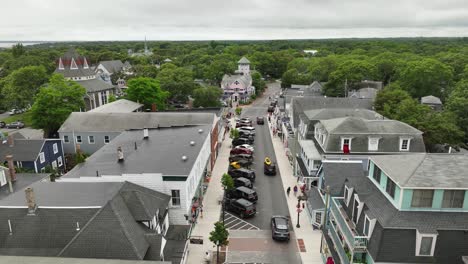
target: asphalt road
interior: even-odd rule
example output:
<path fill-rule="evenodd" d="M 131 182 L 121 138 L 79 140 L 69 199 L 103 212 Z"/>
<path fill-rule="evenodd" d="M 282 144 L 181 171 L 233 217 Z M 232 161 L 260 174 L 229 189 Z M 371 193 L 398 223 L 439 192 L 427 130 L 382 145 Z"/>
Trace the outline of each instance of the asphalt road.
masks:
<path fill-rule="evenodd" d="M 250 117 L 255 125 L 256 133 L 254 145 L 255 149 L 254 158 L 254 163 L 252 167 L 256 173 L 256 180 L 254 184 L 258 195 L 257 208 L 257 214 L 252 218 L 245 219 L 246 221 L 259 228 L 265 230 L 270 230 L 271 215 L 281 215 L 288 216 L 289 214 L 287 202 L 285 196 L 280 174 L 278 169 L 276 176 L 266 176 L 263 172 L 263 161 L 266 156 L 270 157 L 273 161 L 277 161 L 274 151 L 271 137 L 268 128 L 267 122 L 263 125 L 256 125 L 256 116 L 265 116 L 265 122 L 267 119 L 267 108 L 269 104 L 269 95 L 274 99 L 274 94 L 280 92 L 280 87 L 278 83 L 272 83 L 264 96 L 255 101 L 252 106 L 245 108 L 241 116 L 244 117 Z"/>

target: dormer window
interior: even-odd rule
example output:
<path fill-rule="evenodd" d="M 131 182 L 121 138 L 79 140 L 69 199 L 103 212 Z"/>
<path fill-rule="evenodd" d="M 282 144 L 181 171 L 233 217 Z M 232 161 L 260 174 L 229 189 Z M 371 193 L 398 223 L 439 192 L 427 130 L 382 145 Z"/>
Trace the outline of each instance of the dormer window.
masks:
<path fill-rule="evenodd" d="M 400 138 L 400 145 L 399 150 L 402 151 L 409 151 L 410 146 L 410 142 L 411 138 Z"/>
<path fill-rule="evenodd" d="M 72 58 L 70 66 L 70 69 L 78 69 L 78 67 L 74 59 L 75 58 Z"/>
<path fill-rule="evenodd" d="M 349 153 L 349 152 L 351 149 L 351 144 L 352 138 L 341 138 L 341 149 L 343 152 L 344 153 Z"/>
<path fill-rule="evenodd" d="M 432 206 L 434 194 L 434 190 L 425 190 L 421 189 L 417 190 L 418 189 L 414 190 L 413 189 L 413 194 L 411 203 L 411 207 L 420 208 L 431 208 Z"/>
<path fill-rule="evenodd" d="M 368 150 L 371 151 L 377 151 L 378 149 L 379 142 L 380 138 L 378 137 L 369 137 L 368 140 Z"/>

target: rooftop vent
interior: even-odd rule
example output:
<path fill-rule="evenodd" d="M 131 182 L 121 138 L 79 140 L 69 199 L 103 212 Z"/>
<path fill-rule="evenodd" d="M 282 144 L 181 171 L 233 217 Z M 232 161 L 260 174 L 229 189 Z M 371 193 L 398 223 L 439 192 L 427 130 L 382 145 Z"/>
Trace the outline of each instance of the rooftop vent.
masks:
<path fill-rule="evenodd" d="M 190 145 L 192 146 L 195 146 L 195 141 L 190 141 Z"/>
<path fill-rule="evenodd" d="M 25 189 L 26 199 L 27 204 L 28 208 L 28 215 L 35 215 L 35 212 L 37 207 L 35 199 L 34 192 L 33 188 L 29 187 Z"/>
<path fill-rule="evenodd" d="M 123 153 L 122 148 L 120 145 L 117 149 L 118 158 L 118 162 L 122 162 L 124 161 L 124 157 Z"/>
<path fill-rule="evenodd" d="M 79 222 L 76 222 L 76 231 L 80 231 L 80 229 Z"/>
<path fill-rule="evenodd" d="M 149 135 L 148 130 L 148 128 L 144 128 L 143 131 L 143 139 L 148 139 Z"/>
<path fill-rule="evenodd" d="M 184 155 L 183 157 L 182 155 L 182 161 L 184 161 L 184 162 L 188 160 L 188 157 Z"/>
<path fill-rule="evenodd" d="M 198 133 L 202 134 L 200 133 L 203 133 L 203 129 L 199 129 L 198 132 Z"/>

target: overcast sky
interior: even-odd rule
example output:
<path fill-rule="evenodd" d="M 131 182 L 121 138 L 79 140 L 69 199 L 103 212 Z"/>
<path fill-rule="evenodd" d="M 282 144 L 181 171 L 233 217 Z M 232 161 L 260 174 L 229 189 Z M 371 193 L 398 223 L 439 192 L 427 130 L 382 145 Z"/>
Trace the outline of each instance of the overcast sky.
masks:
<path fill-rule="evenodd" d="M 426 36 L 468 36 L 468 0 L 237 0 L 84 0 L 0 0 L 0 41 L 11 40 L 141 40 L 146 35 L 149 40 L 237 39 L 329 38 L 346 37 L 397 37 Z"/>

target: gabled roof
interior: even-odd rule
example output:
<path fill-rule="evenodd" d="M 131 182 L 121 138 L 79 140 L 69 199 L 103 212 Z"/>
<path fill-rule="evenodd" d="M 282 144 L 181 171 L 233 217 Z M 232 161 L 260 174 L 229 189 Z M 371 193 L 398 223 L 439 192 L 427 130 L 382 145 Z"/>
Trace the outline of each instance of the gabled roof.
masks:
<path fill-rule="evenodd" d="M 349 93 L 349 97 L 359 98 L 364 99 L 373 99 L 376 97 L 378 90 L 379 89 L 373 88 L 362 88 L 356 91 L 350 91 Z"/>
<path fill-rule="evenodd" d="M 98 64 L 100 64 L 111 74 L 121 71 L 124 66 L 124 62 L 123 64 L 121 60 L 112 60 L 108 61 L 102 61 Z"/>
<path fill-rule="evenodd" d="M 88 112 L 72 112 L 59 129 L 59 132 L 120 132 L 132 129 L 155 128 L 160 127 L 183 126 L 196 125 L 213 124 L 215 116 L 213 113 L 165 112 L 110 113 Z"/>
<path fill-rule="evenodd" d="M 8 143 L 0 144 L 0 160 L 5 160 L 5 155 L 13 155 L 13 159 L 16 161 L 35 161 L 38 156 L 43 144 L 44 144 L 45 140 L 41 140 L 19 139 L 14 139 L 14 145 L 10 147 Z"/>
<path fill-rule="evenodd" d="M 429 96 L 425 96 L 421 98 L 421 103 L 425 104 L 429 104 L 442 105 L 442 103 L 440 99 L 440 98 L 430 95 Z"/>
<path fill-rule="evenodd" d="M 247 88 L 251 85 L 252 81 L 252 79 L 250 75 L 235 74 L 231 75 L 229 74 L 225 74 L 222 79 L 221 84 L 222 87 L 224 87 L 228 86 L 236 81 L 238 81 L 246 88 Z"/>
<path fill-rule="evenodd" d="M 250 64 L 250 62 L 246 57 L 242 57 L 238 62 L 238 64 Z"/>
<path fill-rule="evenodd" d="M 89 111 L 88 112 L 110 113 L 130 113 L 139 109 L 144 106 L 143 105 L 143 104 L 138 103 L 125 99 L 119 99 L 119 100 L 103 105 Z"/>
<path fill-rule="evenodd" d="M 143 130 L 137 130 L 125 131 L 110 142 L 97 151 L 84 162 L 82 166 L 76 167 L 61 177 L 71 177 L 78 178 L 82 176 L 95 176 L 97 170 L 100 175 L 115 175 L 130 174 L 153 173 L 160 173 L 165 176 L 183 176 L 187 177 L 189 175 L 206 139 L 210 137 L 211 125 L 206 125 L 171 128 L 149 129 L 149 139 L 143 139 Z M 121 146 L 124 156 L 124 162 L 117 163 L 117 148 Z M 196 142 L 192 147 L 190 140 Z M 184 156 L 187 158 L 185 161 L 181 158 Z"/>
<path fill-rule="evenodd" d="M 344 189 L 345 180 L 347 179 L 359 177 L 364 177 L 364 170 L 361 162 L 350 162 L 328 161 L 323 161 L 322 166 L 322 171 L 325 182 L 323 187 L 330 186 L 330 196 L 340 196 L 344 192 L 343 187 Z"/>
<path fill-rule="evenodd" d="M 90 93 L 108 90 L 114 88 L 114 85 L 108 83 L 100 79 L 91 79 L 87 80 L 84 80 L 76 81 L 77 83 L 85 88 L 88 93 Z"/>
<path fill-rule="evenodd" d="M 354 117 L 359 117 L 370 120 L 375 119 L 381 119 L 382 117 L 381 115 L 374 111 L 366 109 L 360 109 L 338 108 L 324 108 L 318 109 L 308 110 L 304 111 L 305 116 L 310 120 L 324 120 L 338 118 L 349 117 L 347 116 Z"/>
<path fill-rule="evenodd" d="M 460 154 L 446 154 L 422 153 L 420 154 L 390 155 L 374 156 L 370 159 L 401 187 L 408 188 L 433 188 L 438 189 L 451 188 L 468 189 L 468 156 Z"/>
<path fill-rule="evenodd" d="M 80 55 L 74 48 L 70 48 L 64 55 L 57 60 L 57 67 L 54 73 L 58 73 L 68 78 L 72 77 L 76 77 L 93 76 L 95 75 L 89 64 L 90 64 L 85 57 Z M 72 70 L 71 65 L 73 61 L 77 67 Z M 59 67 L 63 65 L 63 70 Z"/>
<path fill-rule="evenodd" d="M 325 120 L 321 120 L 320 123 L 324 126 L 328 133 L 333 134 L 367 134 L 371 135 L 388 134 L 409 134 L 420 135 L 423 133 L 407 124 L 400 121 L 394 120 L 367 120 L 362 118 L 352 117 L 344 117 L 342 118 L 337 118 Z"/>

